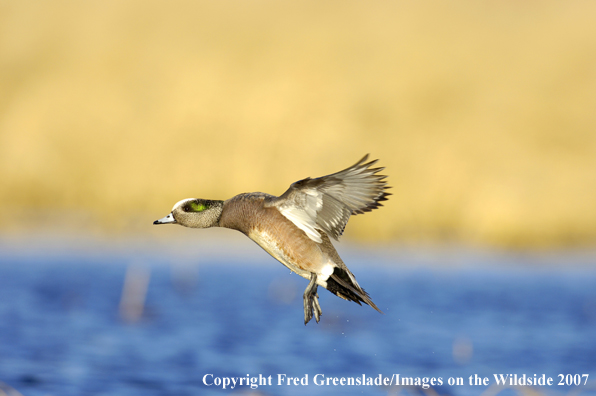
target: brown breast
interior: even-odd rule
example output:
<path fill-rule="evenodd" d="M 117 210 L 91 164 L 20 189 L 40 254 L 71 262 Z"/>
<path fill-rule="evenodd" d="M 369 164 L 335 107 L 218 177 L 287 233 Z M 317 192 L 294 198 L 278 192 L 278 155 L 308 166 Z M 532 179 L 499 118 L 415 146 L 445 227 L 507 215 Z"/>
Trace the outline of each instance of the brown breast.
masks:
<path fill-rule="evenodd" d="M 319 245 L 313 241 L 301 230 L 285 217 L 274 207 L 264 207 L 264 201 L 271 195 L 260 193 L 249 193 L 236 196 L 225 202 L 224 208 L 220 222 L 220 226 L 241 231 L 262 247 L 275 258 L 304 277 L 303 271 L 316 272 L 326 261 Z"/>

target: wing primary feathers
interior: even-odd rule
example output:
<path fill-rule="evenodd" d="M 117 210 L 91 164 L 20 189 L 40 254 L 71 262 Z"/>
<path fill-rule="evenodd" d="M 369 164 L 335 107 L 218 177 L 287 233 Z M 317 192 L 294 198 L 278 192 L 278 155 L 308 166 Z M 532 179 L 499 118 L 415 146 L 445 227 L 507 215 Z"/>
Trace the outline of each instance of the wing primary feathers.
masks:
<path fill-rule="evenodd" d="M 306 232 L 309 237 L 319 243 L 320 239 L 319 230 L 323 231 L 336 240 L 342 235 L 350 216 L 369 212 L 381 206 L 381 202 L 386 200 L 390 194 L 385 191 L 390 187 L 385 184 L 387 176 L 378 174 L 384 167 L 371 168 L 379 159 L 368 161 L 369 155 L 367 154 L 355 164 L 343 170 L 323 177 L 313 178 L 308 177 L 293 183 L 287 191 L 278 198 L 272 200 L 268 205 L 277 207 L 283 215 Z"/>

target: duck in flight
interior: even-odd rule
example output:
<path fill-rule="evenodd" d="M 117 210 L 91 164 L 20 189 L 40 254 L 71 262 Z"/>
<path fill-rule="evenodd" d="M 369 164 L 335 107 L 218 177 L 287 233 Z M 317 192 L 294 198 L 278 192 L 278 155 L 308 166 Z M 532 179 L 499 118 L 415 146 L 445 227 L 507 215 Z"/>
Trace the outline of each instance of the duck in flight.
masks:
<path fill-rule="evenodd" d="M 182 200 L 175 204 L 170 214 L 152 224 L 177 224 L 192 228 L 226 227 L 242 232 L 289 269 L 310 281 L 303 295 L 305 325 L 314 317 L 318 323 L 322 314 L 317 291 L 318 286 L 322 286 L 338 297 L 361 304 L 362 302 L 382 313 L 369 296 L 359 285 L 354 276 L 339 256 L 330 239 L 339 240 L 351 215 L 361 214 L 377 208 L 388 198 L 385 176 L 376 174 L 385 168 L 371 168 L 378 160 L 367 162 L 368 154 L 354 165 L 346 169 L 323 177 L 303 179 L 292 184 L 284 194 L 278 197 L 260 192 L 239 194 L 225 201 L 190 198 Z"/>

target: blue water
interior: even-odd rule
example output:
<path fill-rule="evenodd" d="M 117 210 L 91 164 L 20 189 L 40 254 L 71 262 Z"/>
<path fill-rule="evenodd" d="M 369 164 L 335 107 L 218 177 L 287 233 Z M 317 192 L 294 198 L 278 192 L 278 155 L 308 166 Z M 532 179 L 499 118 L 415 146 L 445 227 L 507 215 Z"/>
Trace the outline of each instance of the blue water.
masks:
<path fill-rule="evenodd" d="M 540 257 L 484 254 L 472 255 L 450 253 L 447 265 L 439 252 L 420 264 L 413 255 L 385 251 L 381 257 L 362 250 L 342 254 L 361 284 L 385 314 L 339 299 L 323 289 L 318 289 L 323 313 L 321 323 L 303 324 L 302 293 L 308 282 L 292 273 L 254 246 L 250 259 L 228 258 L 225 254 L 199 259 L 166 260 L 162 256 L 138 258 L 133 252 L 111 251 L 108 246 L 102 253 L 60 252 L 49 255 L 21 253 L 0 254 L 0 381 L 26 395 L 214 395 L 247 392 L 252 389 L 243 385 L 232 390 L 203 384 L 205 375 L 208 383 L 219 377 L 272 376 L 272 386 L 261 386 L 256 391 L 266 395 L 387 394 L 392 389 L 382 386 L 317 386 L 313 377 L 355 377 L 399 374 L 403 377 L 442 377 L 444 385 L 434 387 L 439 394 L 478 395 L 487 387 L 466 385 L 470 374 L 493 378 L 493 374 L 545 375 L 559 382 L 558 374 L 589 374 L 589 385 L 596 380 L 596 267 L 584 258 L 579 266 L 563 254 L 545 264 Z M 143 313 L 138 321 L 124 320 L 119 310 L 126 272 L 132 268 L 149 278 Z M 278 374 L 303 378 L 308 375 L 309 385 L 277 385 Z M 550 394 L 566 394 L 572 388 L 554 385 L 539 391 Z M 447 386 L 448 377 L 464 378 L 465 386 Z"/>

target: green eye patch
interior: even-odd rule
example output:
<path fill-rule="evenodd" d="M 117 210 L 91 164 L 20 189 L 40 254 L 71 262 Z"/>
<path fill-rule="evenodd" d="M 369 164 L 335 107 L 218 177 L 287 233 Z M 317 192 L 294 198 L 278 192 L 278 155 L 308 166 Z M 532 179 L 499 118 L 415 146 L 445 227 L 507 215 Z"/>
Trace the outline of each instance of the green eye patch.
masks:
<path fill-rule="evenodd" d="M 193 201 L 192 201 L 188 203 L 186 208 L 184 208 L 188 210 L 186 211 L 197 212 L 201 212 L 209 208 L 209 206 L 201 202 Z"/>

